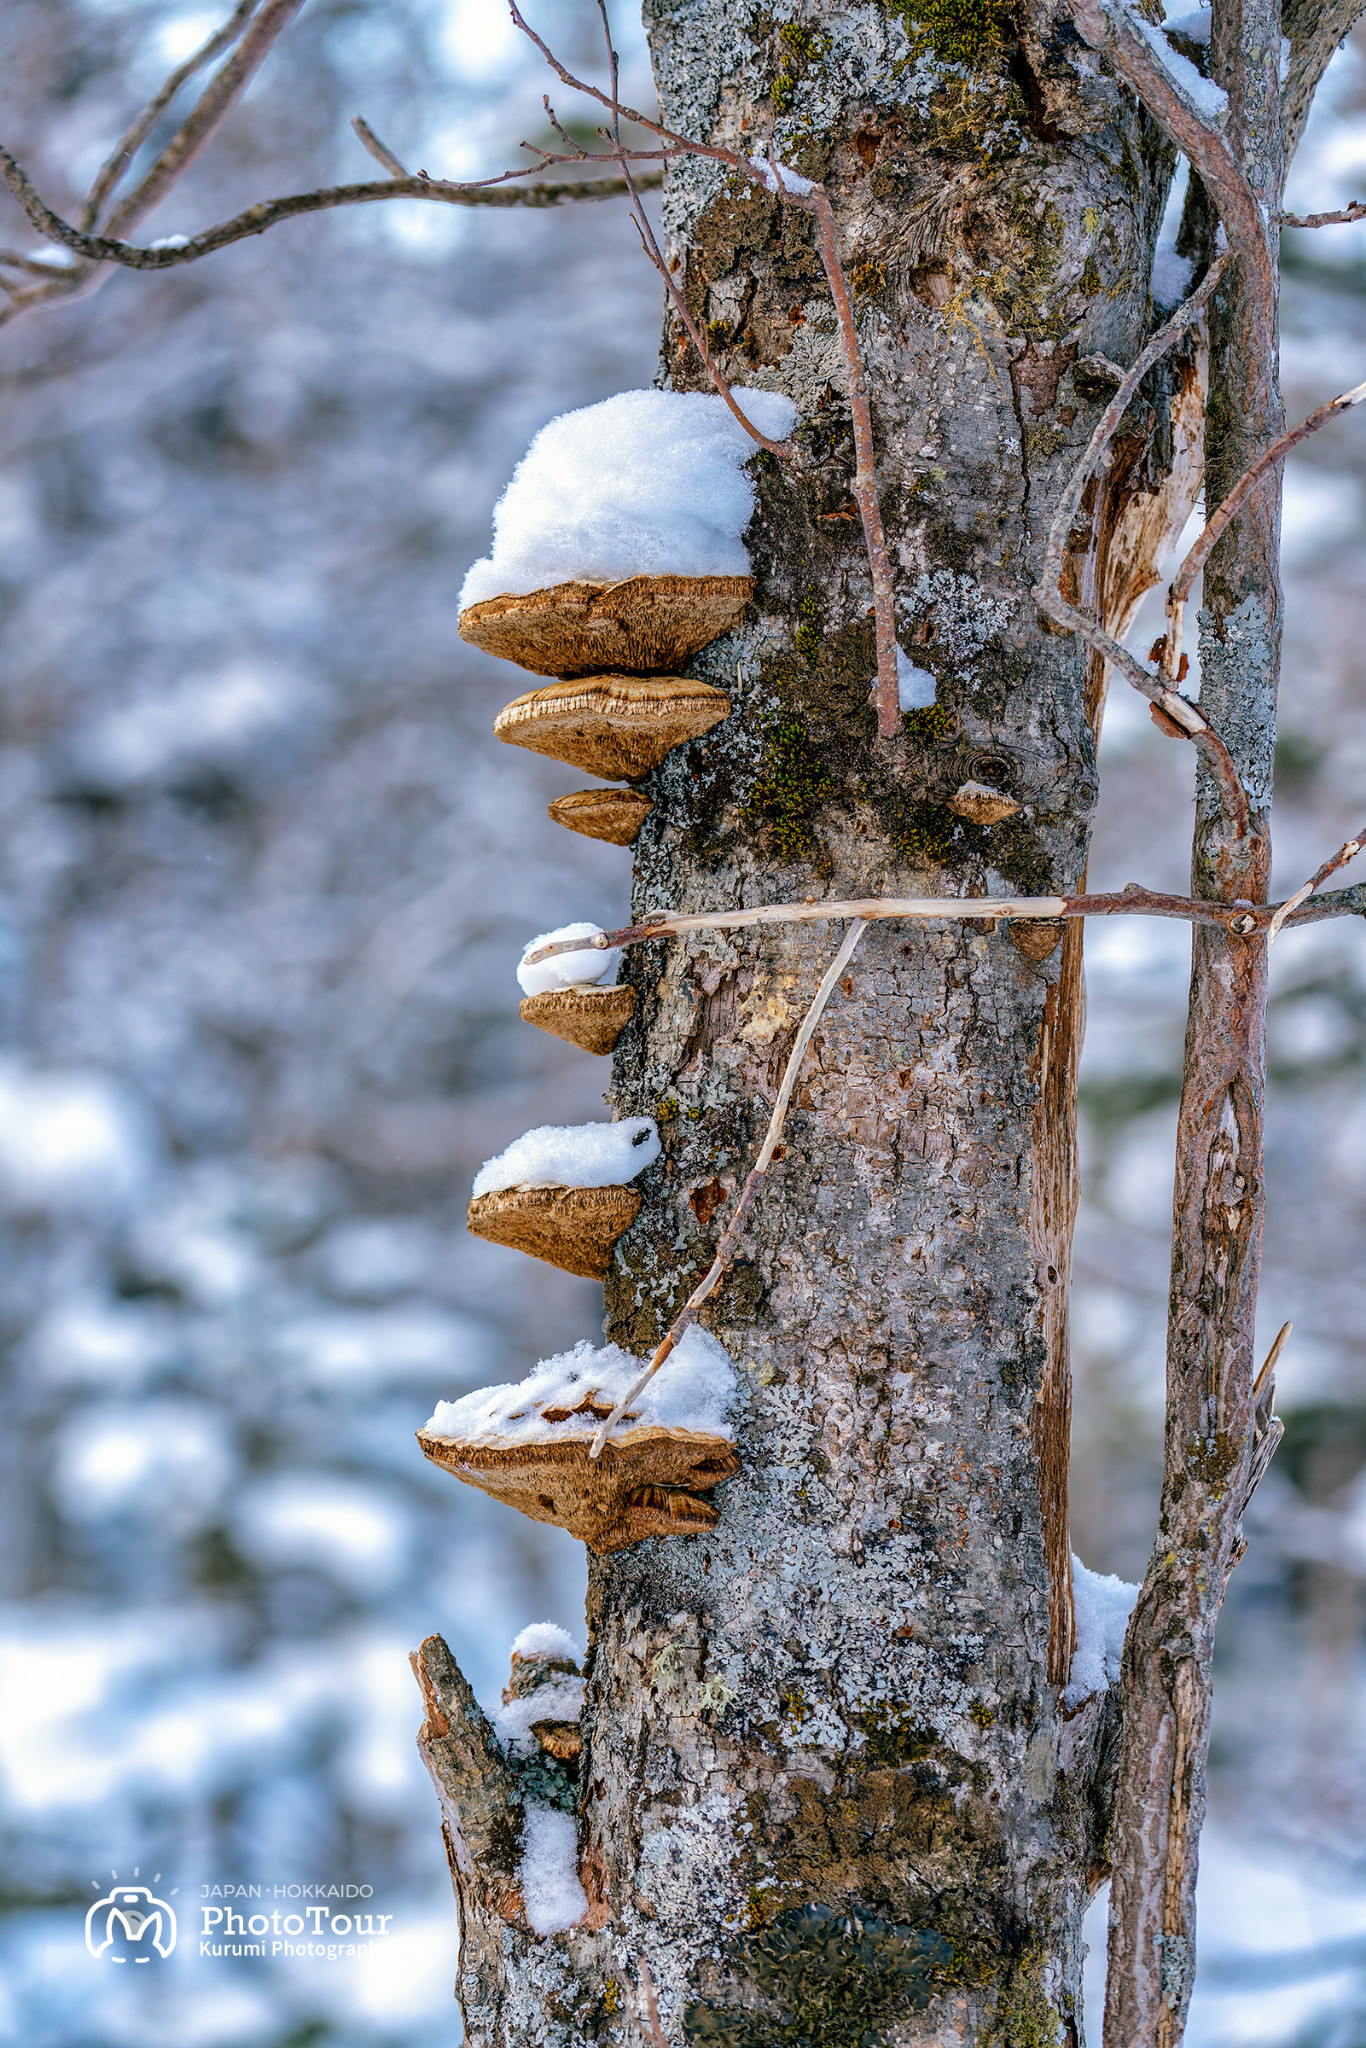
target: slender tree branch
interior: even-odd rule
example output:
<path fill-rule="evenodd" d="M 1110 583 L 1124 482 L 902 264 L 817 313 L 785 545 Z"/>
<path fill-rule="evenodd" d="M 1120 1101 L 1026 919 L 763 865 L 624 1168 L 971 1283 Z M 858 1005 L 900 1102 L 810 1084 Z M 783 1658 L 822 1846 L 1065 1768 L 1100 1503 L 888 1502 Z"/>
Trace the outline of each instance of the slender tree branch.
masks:
<path fill-rule="evenodd" d="M 134 189 L 115 206 L 107 223 L 107 232 L 112 239 L 121 239 L 159 204 L 164 196 L 205 149 L 219 125 L 238 100 L 284 28 L 303 5 L 303 0 L 263 0 L 232 55 L 210 82 L 183 124 Z"/>
<path fill-rule="evenodd" d="M 886 739 L 899 733 L 901 721 L 894 611 L 894 588 L 877 494 L 874 449 L 869 398 L 850 295 L 839 256 L 838 239 L 833 211 L 826 193 L 817 186 L 809 201 L 816 223 L 816 243 L 834 302 L 846 362 L 856 459 L 852 490 L 860 515 L 872 581 L 877 653 L 876 703 L 879 735 Z M 774 164 L 774 175 L 781 184 L 781 172 Z"/>
<path fill-rule="evenodd" d="M 1280 930 L 1301 904 L 1314 895 L 1320 885 L 1359 854 L 1366 845 L 1366 826 L 1355 837 L 1345 842 L 1338 852 L 1325 862 L 1308 881 L 1274 912 L 1268 930 L 1268 945 L 1274 944 Z"/>
<path fill-rule="evenodd" d="M 652 2044 L 652 2048 L 669 2048 L 661 2023 L 655 1987 L 647 1964 L 642 1958 L 638 1966 L 638 1982 L 644 2009 L 643 2013 L 638 2010 L 632 2013 L 639 2028 Z"/>
<path fill-rule="evenodd" d="M 512 181 L 532 176 L 539 167 L 528 167 L 472 184 L 458 184 L 417 176 L 326 188 L 259 203 L 229 220 L 173 245 L 146 247 L 80 231 L 46 206 L 17 162 L 0 144 L 0 172 L 39 233 L 96 263 L 114 262 L 136 270 L 163 270 L 196 260 L 250 236 L 260 234 L 284 220 L 336 207 L 408 198 L 458 205 L 546 207 L 583 197 L 593 199 L 625 195 L 627 188 L 622 178 L 516 185 Z M 636 180 L 638 188 L 660 183 L 658 176 Z M 613 162 L 609 154 L 591 160 Z"/>
<path fill-rule="evenodd" d="M 406 179 L 411 175 L 397 156 L 384 145 L 361 116 L 354 116 L 351 123 L 352 128 L 370 155 L 374 158 L 397 179 Z"/>
<path fill-rule="evenodd" d="M 122 178 L 132 159 L 155 125 L 158 118 L 192 76 L 237 41 L 260 0 L 240 0 L 229 17 L 191 56 L 173 70 L 124 134 L 105 161 L 77 215 L 77 224 L 86 231 L 95 227 L 106 202 Z"/>
<path fill-rule="evenodd" d="M 1300 142 L 1315 92 L 1332 57 L 1363 12 L 1363 0 L 1287 0 L 1282 12 L 1281 31 L 1290 45 L 1290 58 L 1282 94 L 1282 105 L 1286 160 L 1290 160 Z"/>
<path fill-rule="evenodd" d="M 1185 607 L 1193 581 L 1201 573 L 1212 550 L 1266 471 L 1329 421 L 1366 400 L 1366 381 L 1321 405 L 1294 428 L 1287 430 L 1269 445 L 1245 471 L 1208 520 L 1206 526 L 1182 562 L 1169 587 L 1166 603 L 1168 630 L 1162 666 L 1170 671 L 1180 652 Z"/>
<path fill-rule="evenodd" d="M 1342 209 L 1301 216 L 1280 212 L 1273 214 L 1272 218 L 1277 226 L 1304 229 L 1314 229 L 1333 224 L 1346 224 L 1366 218 L 1366 202 L 1357 201 Z"/>
<path fill-rule="evenodd" d="M 611 87 L 611 148 L 626 184 L 635 223 L 645 255 L 661 276 L 677 312 L 707 372 L 722 399 L 747 435 L 763 448 L 778 457 L 792 453 L 788 444 L 777 442 L 764 435 L 745 415 L 712 357 L 699 323 L 695 322 L 658 245 L 655 235 L 639 197 L 620 135 L 620 108 L 617 96 L 618 60 L 613 44 L 605 0 L 597 0 L 607 49 Z M 514 17 L 525 26 L 513 5 Z"/>
<path fill-rule="evenodd" d="M 615 1425 L 668 1358 L 733 1261 L 747 1217 L 778 1144 L 803 1057 L 826 1004 L 867 926 L 864 920 L 853 921 L 822 980 L 792 1047 L 760 1152 L 750 1172 L 718 1246 L 712 1264 L 659 1345 L 645 1371 L 599 1427 L 590 1450 L 590 1458 L 598 1458 Z"/>
<path fill-rule="evenodd" d="M 1052 921 L 1114 915 L 1154 916 L 1220 928 L 1235 937 L 1246 938 L 1268 931 L 1279 908 L 1283 923 L 1295 926 L 1341 915 L 1366 915 L 1366 885 L 1334 892 L 1306 904 L 1252 905 L 1160 893 L 1132 884 L 1122 891 L 1037 897 L 811 899 L 742 909 L 684 914 L 662 912 L 642 922 L 602 934 L 596 938 L 548 943 L 525 955 L 524 965 L 536 964 L 566 953 L 617 949 L 698 931 L 746 929 L 765 926 L 857 918 L 867 922 L 886 920 Z"/>

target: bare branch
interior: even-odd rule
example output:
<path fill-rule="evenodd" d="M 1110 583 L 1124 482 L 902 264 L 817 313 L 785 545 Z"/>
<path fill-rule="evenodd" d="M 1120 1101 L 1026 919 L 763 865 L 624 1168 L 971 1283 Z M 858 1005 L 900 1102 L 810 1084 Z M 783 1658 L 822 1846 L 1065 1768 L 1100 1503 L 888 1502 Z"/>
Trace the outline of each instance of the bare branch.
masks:
<path fill-rule="evenodd" d="M 1272 219 L 1278 226 L 1305 229 L 1314 229 L 1333 224 L 1346 224 L 1366 218 L 1366 202 L 1357 201 L 1342 209 L 1303 216 L 1298 216 L 1281 212 L 1273 214 Z"/>
<path fill-rule="evenodd" d="M 196 260 L 250 236 L 260 234 L 284 220 L 337 207 L 406 198 L 459 205 L 546 207 L 581 198 L 593 199 L 624 195 L 628 188 L 621 178 L 516 186 L 513 181 L 531 176 L 538 167 L 504 173 L 495 178 L 470 184 L 458 184 L 417 176 L 326 188 L 260 203 L 227 221 L 171 244 L 151 248 L 80 231 L 46 206 L 21 167 L 0 144 L 0 172 L 39 233 L 95 263 L 114 262 L 135 270 L 163 270 Z M 661 173 L 635 181 L 640 189 L 661 182 Z M 605 154 L 590 160 L 612 162 Z"/>
<path fill-rule="evenodd" d="M 1366 381 L 1320 406 L 1303 421 L 1274 440 L 1246 470 L 1209 519 L 1206 526 L 1182 562 L 1170 585 L 1166 602 L 1168 631 L 1162 666 L 1169 671 L 1179 654 L 1186 602 L 1195 577 L 1203 570 L 1208 556 L 1266 471 L 1330 420 L 1366 400 Z"/>
<path fill-rule="evenodd" d="M 1345 842 L 1338 852 L 1323 864 L 1309 880 L 1275 911 L 1268 929 L 1268 945 L 1274 944 L 1280 930 L 1299 906 L 1315 893 L 1320 885 L 1353 859 L 1366 845 L 1366 826 L 1355 837 Z"/>
<path fill-rule="evenodd" d="M 610 108 L 612 153 L 621 170 L 631 202 L 633 215 L 644 253 L 662 277 L 675 309 L 717 391 L 746 434 L 765 450 L 779 457 L 791 453 L 789 446 L 766 437 L 744 414 L 725 379 L 714 361 L 698 323 L 694 321 L 683 296 L 663 256 L 633 180 L 628 155 L 620 140 L 620 108 L 617 96 L 618 62 L 612 41 L 605 0 L 597 0 L 607 48 L 611 86 Z M 545 53 L 545 47 L 526 26 L 513 1 L 512 9 L 514 18 Z"/>
<path fill-rule="evenodd" d="M 211 81 L 185 121 L 132 192 L 116 205 L 107 222 L 107 233 L 117 240 L 148 215 L 202 152 L 229 111 L 234 106 L 285 26 L 303 4 L 303 0 L 263 0 L 234 52 Z"/>
<path fill-rule="evenodd" d="M 711 1266 L 668 1331 L 646 1369 L 598 1429 L 590 1449 L 590 1459 L 598 1458 L 614 1426 L 665 1362 L 729 1268 L 739 1244 L 743 1226 L 779 1140 L 802 1059 L 825 1006 L 867 926 L 865 920 L 852 922 L 818 989 L 792 1047 L 759 1155 L 749 1174 L 719 1244 Z"/>
<path fill-rule="evenodd" d="M 1158 916 L 1221 929 L 1236 937 L 1248 938 L 1268 930 L 1278 909 L 1285 913 L 1281 922 L 1296 926 L 1340 915 L 1366 915 L 1366 885 L 1331 893 L 1306 904 L 1259 905 L 1161 893 L 1131 883 L 1122 891 L 1034 897 L 815 899 L 722 911 L 681 914 L 661 912 L 640 923 L 604 933 L 594 939 L 577 939 L 546 944 L 525 955 L 524 964 L 533 965 L 566 953 L 617 949 L 698 931 L 747 929 L 762 926 L 857 918 L 867 922 L 890 920 L 1048 921 L 1115 915 Z"/>
<path fill-rule="evenodd" d="M 856 460 L 852 491 L 859 509 L 872 580 L 877 652 L 876 700 L 879 735 L 888 739 L 901 729 L 893 583 L 877 495 L 874 450 L 869 399 L 850 295 L 839 256 L 837 232 L 832 208 L 824 191 L 817 187 L 809 201 L 815 218 L 817 247 L 833 298 L 846 361 Z M 781 185 L 781 175 L 775 164 L 774 177 Z"/>
<path fill-rule="evenodd" d="M 638 1981 L 645 2012 L 634 2011 L 633 2016 L 642 2033 L 646 2035 L 655 2048 L 669 2048 L 661 2024 L 655 1987 L 647 1963 L 642 1959 L 638 1966 Z"/>
<path fill-rule="evenodd" d="M 1315 92 L 1333 55 L 1362 14 L 1364 0 L 1285 0 L 1281 28 L 1290 46 L 1290 58 L 1281 97 L 1287 163 L 1299 144 Z"/>
<path fill-rule="evenodd" d="M 1231 249 L 1243 258 L 1242 288 L 1250 292 L 1258 326 L 1265 340 L 1269 358 L 1274 354 L 1277 275 L 1266 224 L 1255 194 L 1226 137 L 1183 92 L 1128 9 L 1114 0 L 1072 0 L 1073 19 L 1085 40 L 1109 59 L 1115 71 L 1133 90 L 1187 158 L 1213 200 L 1226 229 Z"/>
<path fill-rule="evenodd" d="M 240 0 L 226 22 L 170 74 L 118 142 L 102 166 L 77 216 L 77 225 L 87 230 L 96 226 L 105 203 L 121 179 L 134 155 L 149 135 L 157 119 L 189 79 L 237 40 L 260 0 Z"/>
<path fill-rule="evenodd" d="M 410 175 L 403 164 L 378 138 L 365 120 L 359 116 L 355 116 L 350 124 L 369 154 L 373 157 L 397 179 L 406 179 Z"/>

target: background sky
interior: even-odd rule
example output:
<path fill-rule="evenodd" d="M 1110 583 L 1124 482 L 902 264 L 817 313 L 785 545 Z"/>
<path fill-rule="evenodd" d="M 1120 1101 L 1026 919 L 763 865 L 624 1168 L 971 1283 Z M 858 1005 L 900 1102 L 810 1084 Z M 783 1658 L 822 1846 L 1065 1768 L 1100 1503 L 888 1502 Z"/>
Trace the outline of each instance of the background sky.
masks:
<path fill-rule="evenodd" d="M 438 1628 L 486 1701 L 524 1624 L 553 1618 L 582 1639 L 583 1552 L 423 1463 L 412 1438 L 437 1401 L 504 1378 L 599 1329 L 599 1290 L 464 1234 L 464 1203 L 477 1164 L 532 1124 L 600 1116 L 604 1067 L 517 1020 L 513 966 L 528 936 L 576 917 L 623 920 L 630 855 L 561 831 L 544 814 L 575 773 L 490 737 L 518 678 L 457 640 L 456 595 L 499 491 L 534 430 L 560 410 L 653 381 L 661 297 L 619 203 L 543 216 L 392 205 L 299 221 L 181 272 L 116 276 L 95 296 L 0 332 L 0 1190 L 5 1255 L 0 1585 L 0 1823 L 5 1883 L 0 2039 L 33 2048 L 421 2048 L 454 2042 L 455 1922 L 433 1795 L 412 1744 L 420 1709 L 406 1653 Z M 1295 1319 L 1281 1378 L 1287 1427 L 1221 1632 L 1214 1811 L 1202 1880 L 1203 1961 L 1193 2040 L 1354 2048 L 1366 2024 L 1366 1792 L 1362 1674 L 1365 1532 L 1366 935 L 1356 922 L 1287 934 L 1274 953 L 1265 1340 Z M 1075 1548 L 1093 1569 L 1142 1574 L 1160 1475 L 1162 1315 L 1188 935 L 1175 923 L 1092 927 L 1076 1309 Z M 541 126 L 544 83 L 493 0 L 310 0 L 208 155 L 141 233 L 187 233 L 263 196 L 370 173 L 347 122 L 361 112 L 405 160 L 449 177 L 500 169 Z M 1366 430 L 1354 415 L 1308 446 L 1287 474 L 1288 633 L 1276 821 L 1278 889 L 1293 887 L 1366 817 Z M 215 18 L 151 0 L 10 0 L 0 19 L 0 136 L 65 209 L 140 101 Z M 359 1963 L 201 1961 L 190 1939 L 145 1975 L 92 1962 L 80 1939 L 85 1904 L 136 1864 L 193 1924 L 201 1885 L 369 1884 L 393 1938 Z M 1116 691 L 1107 722 L 1093 886 L 1186 885 L 1192 763 Z M 1366 225 L 1287 238 L 1285 374 L 1292 417 L 1361 377 Z M 1295 174 L 1291 203 L 1331 207 L 1366 190 L 1366 58 L 1342 54 Z M 589 9 L 554 0 L 541 17 L 588 62 Z M 630 96 L 647 93 L 637 23 L 621 14 Z M 7 206 L 0 241 L 27 249 L 33 234 Z"/>

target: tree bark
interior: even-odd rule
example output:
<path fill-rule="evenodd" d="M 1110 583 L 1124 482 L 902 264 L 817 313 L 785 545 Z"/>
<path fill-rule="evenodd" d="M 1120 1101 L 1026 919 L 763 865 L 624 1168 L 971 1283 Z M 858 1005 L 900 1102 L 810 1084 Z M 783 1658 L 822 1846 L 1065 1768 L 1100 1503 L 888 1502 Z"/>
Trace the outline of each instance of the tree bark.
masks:
<path fill-rule="evenodd" d="M 515 1867 L 516 1783 L 501 1788 L 514 1843 L 487 1882 L 454 1861 L 466 1939 L 460 1997 L 476 2048 L 638 2039 L 640 1964 L 655 1980 L 666 2040 L 734 2045 L 1077 2042 L 1083 1907 L 1105 1872 L 1110 1705 L 1062 1711 L 1072 1632 L 1067 1514 L 1067 1273 L 1075 1197 L 1074 1079 L 1081 1024 L 1080 925 L 1038 940 L 982 921 L 951 928 L 871 927 L 816 1033 L 787 1130 L 727 1282 L 701 1313 L 743 1380 L 739 1475 L 720 1491 L 717 1529 L 591 1560 L 586 1708 L 577 1786 L 587 1918 L 567 1934 L 536 1940 L 502 1881 Z M 633 911 L 711 909 L 805 896 L 1072 891 L 1084 878 L 1102 678 L 1074 639 L 1042 624 L 1030 596 L 1054 504 L 1108 393 L 1086 358 L 1132 361 L 1149 329 L 1151 261 L 1173 152 L 1061 19 L 1040 14 L 1017 31 L 991 6 L 809 8 L 805 27 L 718 0 L 657 0 L 647 16 L 665 120 L 693 136 L 753 148 L 771 128 L 777 154 L 830 191 L 859 318 L 903 648 L 938 679 L 938 701 L 880 744 L 869 696 L 875 660 L 869 576 L 854 505 L 846 372 L 807 217 L 695 160 L 672 168 L 665 189 L 669 255 L 728 375 L 788 391 L 801 413 L 799 466 L 756 457 L 755 605 L 742 631 L 699 655 L 692 670 L 730 693 L 734 715 L 655 774 L 634 864 Z M 627 954 L 640 1002 L 613 1064 L 614 1111 L 656 1116 L 666 1145 L 607 1283 L 607 1335 L 646 1354 L 700 1276 L 757 1147 L 789 1045 L 841 930 L 818 924 L 700 936 Z M 1151 556 L 1191 496 L 1191 353 L 1134 408 L 1068 565 L 1075 586 L 1117 623 L 1152 576 Z M 949 807 L 968 780 L 1004 791 L 1021 809 L 987 828 Z M 671 317 L 663 370 L 675 389 L 704 388 L 698 357 Z"/>

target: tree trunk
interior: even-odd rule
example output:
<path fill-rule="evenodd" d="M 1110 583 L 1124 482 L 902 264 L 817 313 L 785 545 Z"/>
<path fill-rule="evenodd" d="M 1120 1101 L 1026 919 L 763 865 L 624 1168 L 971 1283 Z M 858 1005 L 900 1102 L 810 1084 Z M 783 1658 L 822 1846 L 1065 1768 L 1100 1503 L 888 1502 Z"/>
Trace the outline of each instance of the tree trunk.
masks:
<path fill-rule="evenodd" d="M 537 1941 L 518 1920 L 516 1772 L 496 1764 L 475 1706 L 429 1645 L 427 1747 L 442 1785 L 465 1942 L 459 1993 L 476 2048 L 637 2039 L 641 1962 L 655 1979 L 666 2040 L 733 2044 L 1076 2043 L 1083 1906 L 1105 1873 L 1107 1706 L 1061 1709 L 1073 1634 L 1067 1525 L 1067 1275 L 1074 1204 L 1074 1081 L 1081 1012 L 1080 933 L 964 925 L 869 928 L 814 1038 L 786 1134 L 728 1281 L 702 1313 L 744 1382 L 740 1473 L 719 1493 L 719 1527 L 591 1560 L 585 1742 L 574 1791 L 589 1917 L 572 1932 Z M 695 160 L 669 172 L 665 219 L 677 274 L 732 380 L 781 387 L 800 407 L 804 467 L 755 458 L 761 506 L 749 536 L 758 592 L 746 627 L 692 664 L 734 699 L 733 717 L 656 774 L 635 860 L 633 908 L 711 909 L 807 896 L 1072 891 L 1084 877 L 1102 679 L 1074 640 L 1042 625 L 1030 596 L 1053 506 L 1109 392 L 1090 356 L 1130 362 L 1149 330 L 1151 258 L 1173 164 L 1170 148 L 1059 17 L 1020 23 L 967 0 L 926 0 L 924 12 L 810 7 L 807 28 L 714 0 L 657 0 L 648 18 L 665 120 L 695 136 L 754 147 L 771 125 L 779 155 L 831 192 L 860 320 L 904 650 L 937 678 L 938 703 L 879 744 L 869 694 L 875 658 L 868 571 L 852 499 L 847 377 L 807 217 Z M 841 930 L 819 924 L 656 944 L 626 956 L 641 1004 L 614 1062 L 614 1111 L 656 1116 L 666 1145 L 606 1288 L 608 1337 L 647 1353 L 701 1273 L 758 1144 L 788 1048 Z M 1195 353 L 1133 408 L 1068 563 L 1074 592 L 1120 624 L 1199 482 L 1180 440 Z M 1020 808 L 992 827 L 958 816 L 951 799 L 970 780 L 1000 790 Z M 703 388 L 701 364 L 671 318 L 663 368 L 675 388 Z"/>

